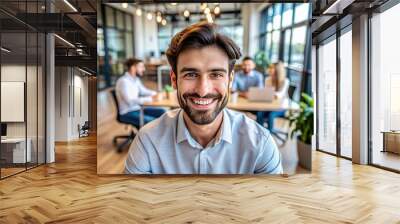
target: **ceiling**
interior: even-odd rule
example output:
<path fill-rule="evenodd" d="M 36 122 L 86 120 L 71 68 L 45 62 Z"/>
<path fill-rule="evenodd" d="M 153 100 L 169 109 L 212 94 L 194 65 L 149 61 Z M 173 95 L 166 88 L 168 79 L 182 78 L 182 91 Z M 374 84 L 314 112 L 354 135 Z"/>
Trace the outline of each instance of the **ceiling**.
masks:
<path fill-rule="evenodd" d="M 154 13 L 159 11 L 164 14 L 182 14 L 186 9 L 190 11 L 191 14 L 202 13 L 201 7 L 201 3 L 177 3 L 176 5 L 172 5 L 172 3 L 160 3 L 156 4 L 152 3 L 151 4 L 147 3 L 140 3 L 142 4 L 134 3 L 129 3 L 127 8 L 124 10 L 132 10 L 132 14 L 136 8 L 140 8 L 146 12 L 150 12 Z M 219 6 L 221 10 L 221 13 L 240 10 L 242 3 L 207 3 L 207 7 L 211 9 L 211 12 L 217 6 Z M 116 7 L 121 8 L 123 4 L 121 3 L 107 3 Z"/>
<path fill-rule="evenodd" d="M 96 7 L 97 7 L 96 0 L 39 0 L 31 1 L 19 0 L 0 0 L 0 20 L 2 32 L 8 34 L 4 37 L 12 40 L 7 40 L 8 48 L 12 49 L 15 55 L 22 51 L 19 49 L 25 47 L 25 41 L 21 42 L 20 38 L 11 38 L 19 33 L 24 33 L 26 29 L 29 31 L 42 33 L 49 32 L 57 34 L 60 38 L 55 37 L 55 47 L 56 65 L 64 65 L 81 67 L 95 73 L 97 65 L 96 40 L 97 12 Z M 28 44 L 27 52 L 29 56 L 31 45 Z M 72 43 L 67 45 L 66 41 Z M 26 35 L 20 35 L 22 38 Z"/>

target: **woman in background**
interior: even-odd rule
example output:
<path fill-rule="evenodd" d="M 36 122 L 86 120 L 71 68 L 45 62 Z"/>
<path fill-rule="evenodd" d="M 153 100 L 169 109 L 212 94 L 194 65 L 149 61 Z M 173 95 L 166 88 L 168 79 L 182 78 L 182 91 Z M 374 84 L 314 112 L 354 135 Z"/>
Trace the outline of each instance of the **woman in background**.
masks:
<path fill-rule="evenodd" d="M 288 90 L 289 86 L 289 81 L 286 75 L 286 71 L 283 63 L 279 61 L 275 63 L 272 63 L 268 68 L 268 72 L 269 76 L 265 79 L 265 87 L 268 88 L 274 88 L 275 94 L 275 99 L 279 99 L 280 100 L 286 97 L 287 97 Z M 268 119 L 267 120 L 268 128 L 271 132 L 272 131 L 274 130 L 274 120 L 276 117 L 280 117 L 284 116 L 286 111 L 284 110 L 280 110 L 282 111 L 275 111 L 265 112 L 263 117 Z M 263 126 L 263 121 L 262 124 Z"/>

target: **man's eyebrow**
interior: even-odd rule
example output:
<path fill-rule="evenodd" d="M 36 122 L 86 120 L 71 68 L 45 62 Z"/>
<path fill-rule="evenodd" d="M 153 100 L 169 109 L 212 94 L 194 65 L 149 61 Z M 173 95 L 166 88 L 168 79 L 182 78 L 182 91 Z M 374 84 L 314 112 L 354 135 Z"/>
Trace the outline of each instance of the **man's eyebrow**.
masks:
<path fill-rule="evenodd" d="M 199 70 L 199 69 L 187 67 L 183 67 L 180 71 L 180 73 L 187 72 L 198 72 Z M 213 69 L 209 69 L 208 72 L 222 72 L 227 73 L 227 70 L 223 68 L 211 68 Z"/>
<path fill-rule="evenodd" d="M 183 67 L 180 71 L 180 73 L 187 72 L 194 72 L 192 71 L 198 72 L 199 70 L 195 68 L 185 67 Z"/>
<path fill-rule="evenodd" d="M 223 68 L 212 68 L 214 69 L 210 69 L 209 72 L 222 72 L 227 73 L 227 70 Z"/>

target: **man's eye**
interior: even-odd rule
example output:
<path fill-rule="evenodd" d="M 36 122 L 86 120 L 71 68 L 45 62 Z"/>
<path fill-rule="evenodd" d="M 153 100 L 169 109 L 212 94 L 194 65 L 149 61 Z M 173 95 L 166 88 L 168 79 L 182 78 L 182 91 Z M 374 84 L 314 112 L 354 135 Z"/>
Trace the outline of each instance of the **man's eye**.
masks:
<path fill-rule="evenodd" d="M 211 72 L 210 77 L 215 78 L 220 78 L 224 76 L 222 73 L 212 73 Z"/>
<path fill-rule="evenodd" d="M 193 78 L 197 77 L 197 74 L 195 73 L 187 73 L 183 76 L 186 78 Z"/>

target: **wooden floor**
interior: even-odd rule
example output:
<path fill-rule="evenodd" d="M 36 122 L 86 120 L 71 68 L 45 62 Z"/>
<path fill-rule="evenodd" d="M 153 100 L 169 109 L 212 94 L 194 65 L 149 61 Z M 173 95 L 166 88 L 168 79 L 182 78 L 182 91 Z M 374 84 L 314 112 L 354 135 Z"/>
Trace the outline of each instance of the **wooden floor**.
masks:
<path fill-rule="evenodd" d="M 98 176 L 96 172 L 96 137 L 92 136 L 73 142 L 56 145 L 56 163 L 42 166 L 0 181 L 0 223 L 178 223 L 386 223 L 400 223 L 400 175 L 369 166 L 354 165 L 349 161 L 318 152 L 313 152 L 313 174 L 299 174 L 287 177 L 275 176 L 214 176 L 204 177 L 196 176 L 174 177 L 157 176 L 145 177 L 114 175 Z"/>
<path fill-rule="evenodd" d="M 382 152 L 378 150 L 374 150 L 373 155 L 373 163 L 379 165 L 393 169 L 398 170 L 400 170 L 400 155 L 398 154 L 393 153 L 389 152 Z"/>

